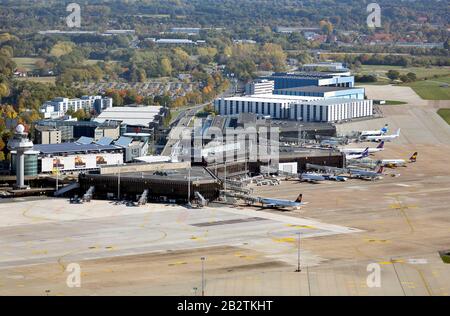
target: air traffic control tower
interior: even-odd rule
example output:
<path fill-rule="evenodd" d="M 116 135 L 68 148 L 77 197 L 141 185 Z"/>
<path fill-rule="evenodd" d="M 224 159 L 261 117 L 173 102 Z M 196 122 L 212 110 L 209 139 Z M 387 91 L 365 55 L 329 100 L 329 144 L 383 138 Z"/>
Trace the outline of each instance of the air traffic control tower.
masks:
<path fill-rule="evenodd" d="M 17 152 L 16 157 L 16 189 L 26 189 L 27 187 L 24 183 L 24 168 L 25 152 L 33 148 L 33 142 L 28 139 L 28 133 L 25 132 L 25 127 L 20 124 L 16 127 L 14 136 L 8 141 L 8 148 Z"/>

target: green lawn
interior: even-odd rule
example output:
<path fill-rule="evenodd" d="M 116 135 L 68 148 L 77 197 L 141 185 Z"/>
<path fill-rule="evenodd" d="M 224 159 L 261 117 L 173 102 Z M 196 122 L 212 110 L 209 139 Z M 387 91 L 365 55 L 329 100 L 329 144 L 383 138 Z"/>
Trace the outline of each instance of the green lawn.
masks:
<path fill-rule="evenodd" d="M 392 83 L 386 75 L 389 70 L 395 70 L 399 71 L 401 75 L 411 72 L 415 73 L 418 79 L 424 79 L 435 80 L 440 81 L 441 77 L 435 79 L 433 76 L 450 76 L 450 67 L 405 67 L 397 66 L 375 65 L 364 65 L 355 72 L 355 74 L 366 75 L 372 74 L 377 76 L 378 81 L 374 83 L 357 83 L 361 84 L 384 85 Z"/>
<path fill-rule="evenodd" d="M 32 71 L 36 69 L 36 62 L 40 60 L 45 60 L 41 58 L 39 58 L 17 57 L 18 58 L 13 58 L 13 60 L 16 64 L 18 68 L 23 68 L 27 70 L 28 71 Z"/>
<path fill-rule="evenodd" d="M 422 99 L 429 100 L 450 100 L 450 75 L 445 77 L 434 78 L 427 80 L 418 81 L 411 83 L 405 84 L 411 87 Z"/>
<path fill-rule="evenodd" d="M 355 74 L 377 74 L 381 79 L 385 78 L 387 81 L 386 73 L 390 70 L 396 70 L 400 72 L 400 74 L 406 74 L 412 72 L 416 74 L 418 79 L 430 78 L 435 75 L 439 76 L 450 75 L 450 67 L 407 67 L 397 66 L 375 65 L 363 65 Z"/>
<path fill-rule="evenodd" d="M 444 109 L 439 109 L 437 113 L 450 125 L 450 108 L 446 108 Z"/>
<path fill-rule="evenodd" d="M 402 105 L 407 104 L 407 102 L 392 100 L 386 100 L 385 106 L 386 105 Z"/>

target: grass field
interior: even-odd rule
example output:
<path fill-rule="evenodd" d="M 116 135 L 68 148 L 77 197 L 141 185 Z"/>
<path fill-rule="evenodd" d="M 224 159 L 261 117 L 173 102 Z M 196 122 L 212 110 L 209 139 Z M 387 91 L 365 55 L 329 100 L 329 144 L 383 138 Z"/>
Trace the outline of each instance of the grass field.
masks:
<path fill-rule="evenodd" d="M 450 100 L 450 74 L 449 76 L 430 79 L 428 80 L 417 81 L 412 83 L 404 84 L 411 87 L 422 99 L 429 100 Z"/>
<path fill-rule="evenodd" d="M 402 105 L 407 104 L 407 102 L 392 100 L 386 100 L 385 106 L 386 105 Z"/>
<path fill-rule="evenodd" d="M 418 79 L 430 78 L 436 75 L 439 76 L 450 75 L 450 67 L 406 67 L 396 66 L 374 65 L 363 65 L 355 74 L 375 74 L 379 76 L 379 80 L 384 79 L 388 82 L 390 80 L 386 77 L 386 73 L 390 70 L 396 70 L 400 72 L 400 74 L 406 74 L 412 72 L 416 74 Z"/>
<path fill-rule="evenodd" d="M 36 69 L 36 62 L 40 60 L 45 60 L 41 58 L 40 58 L 18 57 L 17 58 L 13 58 L 13 60 L 16 64 L 18 68 L 23 68 L 28 71 L 32 71 Z"/>
<path fill-rule="evenodd" d="M 25 81 L 35 82 L 39 83 L 50 84 L 55 85 L 56 79 L 56 77 L 52 76 L 54 77 L 24 77 L 18 78 L 18 80 Z"/>
<path fill-rule="evenodd" d="M 437 113 L 450 125 L 450 108 L 445 108 L 443 109 L 439 109 Z"/>

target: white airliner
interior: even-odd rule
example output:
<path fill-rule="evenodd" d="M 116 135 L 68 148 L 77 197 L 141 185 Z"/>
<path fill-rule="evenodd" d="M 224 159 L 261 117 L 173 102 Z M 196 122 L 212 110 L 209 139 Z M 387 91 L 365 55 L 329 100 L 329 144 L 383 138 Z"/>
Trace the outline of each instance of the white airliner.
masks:
<path fill-rule="evenodd" d="M 374 136 L 380 136 L 385 135 L 388 131 L 388 124 L 386 124 L 382 129 L 375 131 L 362 131 L 360 134 L 361 137 Z"/>
<path fill-rule="evenodd" d="M 263 198 L 257 198 L 257 199 L 261 204 L 263 207 L 270 208 L 274 208 L 278 209 L 283 208 L 292 208 L 297 209 L 307 204 L 308 203 L 302 202 L 302 198 L 303 196 L 304 195 L 300 194 L 295 201 L 283 200 L 279 199 Z"/>
<path fill-rule="evenodd" d="M 361 153 L 354 153 L 344 154 L 346 155 L 346 159 L 360 159 L 365 158 L 369 156 L 369 149 L 368 147 Z"/>
<path fill-rule="evenodd" d="M 351 176 L 357 178 L 365 180 L 374 180 L 379 179 L 382 177 L 383 173 L 383 166 L 379 166 L 377 171 L 370 171 L 359 169 L 349 169 L 348 171 Z"/>
<path fill-rule="evenodd" d="M 347 154 L 362 154 L 367 148 L 344 148 L 339 150 L 342 151 L 340 152 Z M 384 146 L 385 142 L 383 141 L 375 148 L 369 148 L 368 149 L 369 154 L 377 152 L 382 151 L 384 150 Z"/>
<path fill-rule="evenodd" d="M 399 137 L 400 135 L 400 127 L 395 134 L 390 135 L 372 136 L 367 136 L 363 137 L 364 140 L 369 141 L 390 141 L 395 139 Z"/>
<path fill-rule="evenodd" d="M 380 160 L 379 163 L 381 166 L 388 167 L 396 167 L 403 166 L 406 164 L 406 160 L 404 159 L 382 159 L 384 160 Z M 416 162 L 417 158 L 418 152 L 416 152 L 409 158 L 409 162 L 412 162 L 410 163 Z"/>

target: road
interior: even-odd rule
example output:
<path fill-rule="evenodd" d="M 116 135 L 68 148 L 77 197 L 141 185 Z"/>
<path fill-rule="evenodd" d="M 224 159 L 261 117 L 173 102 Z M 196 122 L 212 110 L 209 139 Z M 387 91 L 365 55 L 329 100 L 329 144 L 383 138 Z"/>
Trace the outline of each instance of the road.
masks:
<path fill-rule="evenodd" d="M 171 156 L 172 148 L 180 138 L 180 133 L 181 135 L 182 130 L 189 126 L 191 121 L 199 111 L 212 102 L 207 102 L 200 105 L 197 105 L 193 107 L 188 108 L 180 112 L 178 116 L 171 124 L 171 131 L 168 136 L 168 140 L 161 154 L 163 156 Z M 230 85 L 230 87 L 224 92 L 218 95 L 217 98 L 221 98 L 232 94 L 234 89 L 234 85 Z"/>

